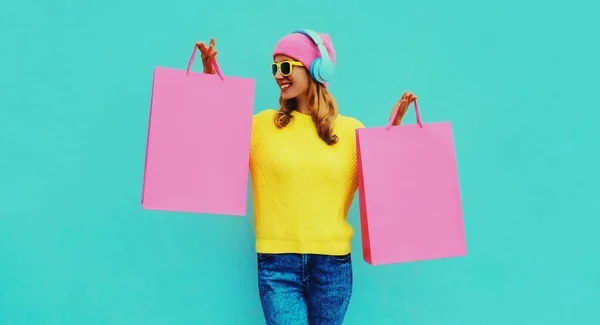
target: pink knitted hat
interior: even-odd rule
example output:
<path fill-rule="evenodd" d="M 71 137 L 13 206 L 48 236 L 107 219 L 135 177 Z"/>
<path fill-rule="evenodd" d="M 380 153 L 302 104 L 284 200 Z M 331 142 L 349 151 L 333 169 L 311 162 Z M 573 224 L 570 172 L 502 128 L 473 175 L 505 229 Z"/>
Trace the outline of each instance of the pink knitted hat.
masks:
<path fill-rule="evenodd" d="M 280 39 L 276 45 L 273 52 L 273 59 L 277 55 L 285 55 L 298 61 L 302 62 L 306 69 L 309 70 L 312 62 L 321 56 L 315 43 L 311 39 L 304 35 L 299 33 L 292 33 L 294 34 L 289 34 Z M 335 50 L 329 35 L 319 33 L 324 45 L 331 59 L 335 64 L 336 60 Z M 327 82 L 322 85 L 327 88 Z"/>

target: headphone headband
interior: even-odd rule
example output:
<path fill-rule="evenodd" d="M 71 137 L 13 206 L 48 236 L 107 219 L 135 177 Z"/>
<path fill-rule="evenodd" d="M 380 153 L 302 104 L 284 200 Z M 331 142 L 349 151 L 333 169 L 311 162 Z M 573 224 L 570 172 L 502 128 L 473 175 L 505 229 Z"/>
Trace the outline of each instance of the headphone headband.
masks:
<path fill-rule="evenodd" d="M 308 29 L 300 29 L 295 31 L 292 33 L 297 33 L 302 34 L 306 36 L 312 40 L 316 45 L 320 53 L 320 57 L 324 60 L 332 61 L 331 60 L 329 54 L 326 48 L 322 39 L 319 35 L 319 34 L 312 30 Z"/>
<path fill-rule="evenodd" d="M 300 29 L 292 32 L 302 34 L 306 36 L 313 41 L 320 53 L 320 57 L 313 61 L 310 68 L 310 72 L 312 77 L 316 80 L 322 83 L 329 81 L 332 78 L 335 65 L 332 60 L 327 50 L 321 37 L 315 31 L 308 29 Z"/>

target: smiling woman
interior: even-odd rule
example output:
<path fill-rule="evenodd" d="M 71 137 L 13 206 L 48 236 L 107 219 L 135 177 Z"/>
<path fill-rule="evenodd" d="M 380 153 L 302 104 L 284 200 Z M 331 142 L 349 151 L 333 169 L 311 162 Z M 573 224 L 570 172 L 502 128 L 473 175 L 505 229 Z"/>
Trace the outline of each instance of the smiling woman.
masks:
<path fill-rule="evenodd" d="M 338 114 L 338 108 L 334 98 L 327 90 L 325 86 L 310 77 L 307 70 L 303 68 L 293 69 L 294 66 L 301 67 L 305 66 L 302 62 L 296 61 L 294 59 L 282 54 L 275 54 L 274 76 L 281 90 L 281 94 L 279 100 L 280 108 L 277 113 L 274 120 L 276 127 L 281 128 L 286 127 L 292 118 L 291 111 L 297 111 L 306 115 L 311 115 L 316 127 L 317 133 L 322 140 L 329 145 L 335 144 L 338 140 L 338 136 L 333 133 L 333 124 Z"/>
<path fill-rule="evenodd" d="M 280 39 L 273 52 L 272 74 L 280 90 L 279 108 L 264 110 L 253 117 L 250 159 L 250 171 L 252 180 L 259 289 L 260 297 L 267 325 L 306 325 L 311 324 L 334 325 L 342 324 L 351 297 L 353 281 L 351 254 L 351 241 L 353 230 L 346 218 L 358 186 L 355 130 L 364 126 L 357 119 L 339 114 L 335 97 L 327 90 L 328 82 L 332 79 L 336 60 L 336 54 L 330 36 L 309 30 L 299 30 Z M 216 55 L 215 42 L 212 38 L 209 47 L 202 43 L 197 43 L 202 55 L 205 73 L 215 73 L 212 62 Z M 401 99 L 399 117 L 394 124 L 398 125 L 408 106 L 416 98 L 407 92 Z"/>
<path fill-rule="evenodd" d="M 304 64 L 296 60 L 285 55 L 276 54 L 275 61 L 272 65 L 272 72 L 278 85 L 280 86 L 282 99 L 291 99 L 295 98 L 302 93 L 303 90 L 307 89 L 309 81 L 309 77 L 306 69 L 303 68 Z M 302 68 L 294 69 L 294 67 L 302 67 Z"/>

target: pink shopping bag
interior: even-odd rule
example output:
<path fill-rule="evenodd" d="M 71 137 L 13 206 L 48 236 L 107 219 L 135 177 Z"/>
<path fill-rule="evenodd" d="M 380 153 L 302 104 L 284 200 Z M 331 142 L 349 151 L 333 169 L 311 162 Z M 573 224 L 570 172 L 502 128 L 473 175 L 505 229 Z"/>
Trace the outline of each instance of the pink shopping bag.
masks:
<path fill-rule="evenodd" d="M 242 216 L 246 214 L 247 191 L 249 166 L 249 156 L 255 84 L 253 79 L 237 77 L 223 76 L 216 60 L 214 63 L 217 75 L 190 72 L 196 50 L 195 46 L 186 70 L 181 70 L 163 67 L 155 67 L 154 73 L 147 142 L 147 147 L 141 204 L 143 209 Z"/>
<path fill-rule="evenodd" d="M 364 260 L 372 265 L 378 265 L 444 258 L 467 255 L 457 167 L 451 122 L 422 123 L 416 101 L 414 105 L 418 124 L 410 125 L 392 126 L 393 116 L 386 127 L 365 128 L 357 130 L 357 147 L 359 178 L 359 199 L 363 254 Z"/>

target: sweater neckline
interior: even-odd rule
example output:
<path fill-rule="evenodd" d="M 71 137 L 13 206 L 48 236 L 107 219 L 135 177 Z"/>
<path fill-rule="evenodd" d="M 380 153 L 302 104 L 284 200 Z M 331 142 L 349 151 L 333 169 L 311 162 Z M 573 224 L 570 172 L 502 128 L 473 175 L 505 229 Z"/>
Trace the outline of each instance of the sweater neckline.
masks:
<path fill-rule="evenodd" d="M 307 119 L 312 120 L 312 116 L 308 114 L 304 114 L 296 110 L 293 110 L 291 113 L 292 116 L 295 117 L 302 119 Z"/>

